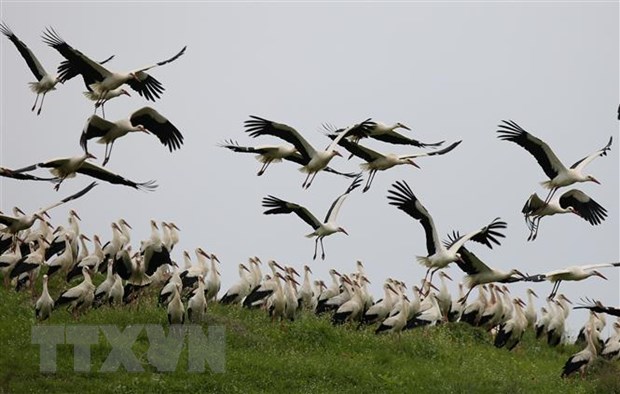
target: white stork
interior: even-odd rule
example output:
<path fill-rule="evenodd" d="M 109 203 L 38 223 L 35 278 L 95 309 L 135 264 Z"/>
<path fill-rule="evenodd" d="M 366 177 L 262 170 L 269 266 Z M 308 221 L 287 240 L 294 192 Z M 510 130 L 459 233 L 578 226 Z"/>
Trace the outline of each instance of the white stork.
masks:
<path fill-rule="evenodd" d="M 44 274 L 43 279 L 43 287 L 41 296 L 37 300 L 35 304 L 35 314 L 37 319 L 41 320 L 45 320 L 51 316 L 51 313 L 54 308 L 54 301 L 50 295 L 48 289 L 48 276 Z"/>
<path fill-rule="evenodd" d="M 594 361 L 597 355 L 596 349 L 591 336 L 590 333 L 591 328 L 589 327 L 586 331 L 587 344 L 586 348 L 579 352 L 571 356 L 566 362 L 561 375 L 562 378 L 566 378 L 571 374 L 578 371 L 583 379 L 585 375 L 585 371 L 588 366 Z"/>
<path fill-rule="evenodd" d="M 494 346 L 500 348 L 506 346 L 510 350 L 514 349 L 521 339 L 528 325 L 526 316 L 523 311 L 524 303 L 520 298 L 515 298 L 512 302 L 514 306 L 515 313 L 512 318 L 511 318 L 501 325 L 494 339 Z"/>
<path fill-rule="evenodd" d="M 464 281 L 465 286 L 469 289 L 465 295 L 458 301 L 464 304 L 470 293 L 476 286 L 498 282 L 503 283 L 511 283 L 525 279 L 525 275 L 515 268 L 507 272 L 502 271 L 491 268 L 484 263 L 473 253 L 463 246 L 458 251 L 461 260 L 457 260 L 457 264 L 462 271 L 466 274 Z"/>
<path fill-rule="evenodd" d="M 263 135 L 271 135 L 282 139 L 290 143 L 294 146 L 304 159 L 304 165 L 299 170 L 308 174 L 301 186 L 308 189 L 317 173 L 327 167 L 333 157 L 342 155 L 335 148 L 339 141 L 352 131 L 367 126 L 367 121 L 348 127 L 341 132 L 324 151 L 317 150 L 304 139 L 298 131 L 287 125 L 273 122 L 266 119 L 251 115 L 251 119 L 245 122 L 246 131 L 251 137 L 255 137 Z"/>
<path fill-rule="evenodd" d="M 45 162 L 41 162 L 21 169 L 16 171 L 23 172 L 33 171 L 37 168 L 49 168 L 51 173 L 60 179 L 53 189 L 58 190 L 61 184 L 65 179 L 75 177 L 78 172 L 109 183 L 124 185 L 140 190 L 151 191 L 158 187 L 154 180 L 141 183 L 134 182 L 110 171 L 102 167 L 87 161 L 89 159 L 95 159 L 97 158 L 88 152 L 80 156 L 77 156 L 53 159 Z"/>
<path fill-rule="evenodd" d="M 185 320 L 185 308 L 181 299 L 180 292 L 181 294 L 181 289 L 179 285 L 173 286 L 173 295 L 172 300 L 168 303 L 167 308 L 167 315 L 169 324 L 174 325 L 183 324 Z"/>
<path fill-rule="evenodd" d="M 5 23 L 0 23 L 0 30 L 15 46 L 25 61 L 37 80 L 37 82 L 29 82 L 30 88 L 37 95 L 33 106 L 31 110 L 34 111 L 37 105 L 39 97 L 42 95 L 41 103 L 37 112 L 37 116 L 40 114 L 45 96 L 49 91 L 56 90 L 56 85 L 59 81 L 56 75 L 50 74 L 45 70 L 33 53 L 12 31 Z"/>
<path fill-rule="evenodd" d="M 0 223 L 6 226 L 0 230 L 0 234 L 3 233 L 15 235 L 20 231 L 30 228 L 37 219 L 44 221 L 43 215 L 47 214 L 48 211 L 67 202 L 74 200 L 84 195 L 92 189 L 96 185 L 95 181 L 83 189 L 76 193 L 67 197 L 56 203 L 44 208 L 40 209 L 31 215 L 14 216 L 0 215 Z"/>
<path fill-rule="evenodd" d="M 339 232 L 348 235 L 347 231 L 336 223 L 336 218 L 343 203 L 347 196 L 361 184 L 361 178 L 357 176 L 345 192 L 338 197 L 332 204 L 326 215 L 324 222 L 320 222 L 309 210 L 302 206 L 297 204 L 285 201 L 271 195 L 264 198 L 262 202 L 262 206 L 269 209 L 263 212 L 267 215 L 272 214 L 285 214 L 294 213 L 315 230 L 311 233 L 306 235 L 307 238 L 315 237 L 314 260 L 317 256 L 317 247 L 320 240 L 322 255 L 322 259 L 325 260 L 325 253 L 323 243 L 323 238 L 332 234 Z"/>
<path fill-rule="evenodd" d="M 431 271 L 431 279 L 434 272 L 447 266 L 447 265 L 460 259 L 460 255 L 458 251 L 467 241 L 472 240 L 486 245 L 487 247 L 492 248 L 492 243 L 499 244 L 498 237 L 505 237 L 498 230 L 506 228 L 507 224 L 497 218 L 486 226 L 457 238 L 451 242 L 444 244 L 440 240 L 432 218 L 427 210 L 416 197 L 407 183 L 403 181 L 398 181 L 392 185 L 393 189 L 388 191 L 388 196 L 389 204 L 395 206 L 413 218 L 419 221 L 425 231 L 428 256 L 417 256 L 416 259 L 422 264 L 428 267 L 425 278 Z"/>
<path fill-rule="evenodd" d="M 148 100 L 153 101 L 160 98 L 160 94 L 163 93 L 164 89 L 162 84 L 146 72 L 151 69 L 172 62 L 177 59 L 185 53 L 186 47 L 172 57 L 160 62 L 128 72 L 117 73 L 108 70 L 100 64 L 92 60 L 81 52 L 68 45 L 52 28 L 47 28 L 42 37 L 44 42 L 58 51 L 61 55 L 67 59 L 71 66 L 77 73 L 81 74 L 88 89 L 98 95 L 99 99 L 96 104 L 102 104 L 107 98 L 108 93 L 126 83 L 133 89 Z"/>
<path fill-rule="evenodd" d="M 261 177 L 271 163 L 276 163 L 285 160 L 293 162 L 303 166 L 309 162 L 299 153 L 295 147 L 288 145 L 266 145 L 254 147 L 249 147 L 241 146 L 235 141 L 229 140 L 218 145 L 234 152 L 243 153 L 253 153 L 257 155 L 256 159 L 263 164 L 256 175 Z M 343 173 L 335 170 L 327 166 L 322 170 L 327 172 L 351 178 L 356 176 L 358 174 L 348 173 Z"/>
<path fill-rule="evenodd" d="M 242 305 L 247 308 L 252 308 L 264 304 L 268 297 L 271 296 L 276 289 L 276 281 L 279 280 L 275 277 L 277 273 L 276 268 L 283 270 L 285 269 L 274 260 L 269 260 L 267 264 L 271 270 L 272 274 L 269 278 L 262 281 L 259 285 L 255 286 L 244 300 Z"/>
<path fill-rule="evenodd" d="M 400 311 L 388 317 L 379 325 L 375 331 L 375 334 L 378 334 L 382 332 L 387 332 L 391 333 L 395 332 L 399 334 L 404 329 L 407 324 L 409 315 L 407 308 L 401 308 Z M 400 296 L 400 301 L 403 306 L 409 304 L 409 300 L 404 291 Z"/>
<path fill-rule="evenodd" d="M 76 317 L 79 312 L 82 312 L 91 306 L 94 298 L 95 287 L 91 279 L 92 270 L 87 267 L 83 267 L 83 281 L 79 284 L 62 293 L 60 297 L 55 302 L 55 309 L 63 305 L 68 304 L 74 317 Z"/>
<path fill-rule="evenodd" d="M 204 278 L 201 274 L 198 279 L 198 286 L 196 291 L 193 296 L 189 299 L 187 308 L 188 320 L 192 323 L 201 323 L 206 316 L 207 308 L 207 301 L 205 297 L 205 283 Z"/>
<path fill-rule="evenodd" d="M 607 278 L 596 268 L 615 267 L 620 267 L 620 263 L 604 263 L 600 264 L 595 264 L 579 266 L 572 266 L 529 277 L 528 280 L 539 282 L 539 281 L 548 280 L 554 284 L 549 298 L 553 298 L 556 294 L 562 281 L 578 281 L 586 279 L 592 276 L 597 276 L 607 280 Z"/>
<path fill-rule="evenodd" d="M 536 239 L 538 233 L 540 220 L 545 216 L 551 216 L 556 214 L 573 213 L 581 217 L 592 225 L 597 225 L 604 221 L 607 216 L 607 210 L 583 192 L 577 189 L 571 189 L 561 195 L 559 199 L 550 201 L 546 203 L 535 193 L 529 197 L 522 210 L 530 232 L 528 237 L 528 241 Z"/>
<path fill-rule="evenodd" d="M 371 149 L 358 144 L 345 138 L 339 140 L 338 144 L 343 147 L 352 154 L 367 162 L 360 165 L 363 171 L 369 171 L 369 176 L 366 184 L 363 190 L 364 193 L 369 189 L 373 181 L 377 171 L 384 171 L 398 165 L 411 165 L 415 167 L 420 168 L 414 161 L 416 158 L 428 156 L 442 155 L 451 151 L 463 141 L 458 141 L 441 150 L 431 151 L 414 154 L 401 155 L 380 153 Z M 335 139 L 337 134 L 328 134 L 328 138 Z"/>
<path fill-rule="evenodd" d="M 171 152 L 181 147 L 184 138 L 180 131 L 165 117 L 151 107 L 143 107 L 130 114 L 128 118 L 124 118 L 113 122 L 104 119 L 96 115 L 90 116 L 85 125 L 80 140 L 80 144 L 86 154 L 88 151 L 87 146 L 88 140 L 99 137 L 96 143 L 105 144 L 105 154 L 102 166 L 105 166 L 109 160 L 113 146 L 115 141 L 131 132 L 136 132 L 151 133 L 158 138 L 161 143 L 168 148 Z"/>
<path fill-rule="evenodd" d="M 610 149 L 612 142 L 612 137 L 610 137 L 609 142 L 602 148 L 596 151 L 576 162 L 568 168 L 560 161 L 552 150 L 545 142 L 530 134 L 513 121 L 503 121 L 504 124 L 498 126 L 499 139 L 514 142 L 525 149 L 534 156 L 541 167 L 550 180 L 541 183 L 542 185 L 550 191 L 544 202 L 547 203 L 551 198 L 558 188 L 570 185 L 577 182 L 593 182 L 599 184 L 600 182 L 591 175 L 583 174 L 583 170 L 591 161 L 600 156 L 605 156 Z"/>
<path fill-rule="evenodd" d="M 244 264 L 240 263 L 238 267 L 239 281 L 232 285 L 222 297 L 220 300 L 220 303 L 225 304 L 240 304 L 244 297 L 245 297 L 250 293 L 251 289 L 251 284 L 250 271 Z"/>
<path fill-rule="evenodd" d="M 411 131 L 409 127 L 399 122 L 392 124 L 386 124 L 379 122 L 369 120 L 366 128 L 354 130 L 350 135 L 351 140 L 358 143 L 360 139 L 368 137 L 381 141 L 393 144 L 404 145 L 408 145 L 422 148 L 429 147 L 436 147 L 442 145 L 444 141 L 433 143 L 424 143 L 408 137 L 407 137 L 395 131 L 398 129 L 403 129 Z M 324 128 L 330 128 L 327 124 Z"/>

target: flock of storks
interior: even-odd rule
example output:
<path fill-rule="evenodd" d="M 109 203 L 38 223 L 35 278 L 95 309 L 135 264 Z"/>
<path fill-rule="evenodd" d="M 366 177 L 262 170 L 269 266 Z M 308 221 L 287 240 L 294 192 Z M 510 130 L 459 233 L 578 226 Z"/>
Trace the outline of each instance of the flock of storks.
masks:
<path fill-rule="evenodd" d="M 358 322 L 359 326 L 377 324 L 376 333 L 393 332 L 456 321 L 486 328 L 494 337 L 494 346 L 514 349 L 528 328 L 534 329 L 537 337 L 545 337 L 551 347 L 567 341 L 564 325 L 571 303 L 564 294 L 556 295 L 560 282 L 597 276 L 606 279 L 599 268 L 620 266 L 620 262 L 577 266 L 536 275 L 525 274 L 516 269 L 505 272 L 489 267 L 465 246 L 470 240 L 491 248 L 499 243 L 507 224 L 499 218 L 462 235 L 455 230 L 442 241 L 432 217 L 406 181 L 396 181 L 388 191 L 388 202 L 420 223 L 425 231 L 427 254 L 416 258 L 428 270 L 419 287 L 414 285 L 411 300 L 404 282 L 390 278 L 383 284 L 384 296 L 376 303 L 367 288 L 369 281 L 361 261 L 350 275 L 330 270 L 331 282 L 312 280 L 310 266 L 304 266 L 303 283 L 297 282 L 297 269 L 269 260 L 270 273 L 262 275 L 260 258 L 251 256 L 247 265 L 239 263 L 239 281 L 219 297 L 221 283 L 217 256 L 197 247 L 195 264 L 184 250 L 182 266 L 170 257 L 179 239 L 178 228 L 173 222 L 151 223 L 151 236 L 133 252 L 129 224 L 123 219 L 111 224 L 112 238 L 105 244 L 97 234 L 90 239 L 79 230 L 80 217 L 75 210 L 69 210 L 68 226 L 53 227 L 46 218 L 49 210 L 90 193 L 96 182 L 56 203 L 28 215 L 15 206 L 12 216 L 0 214 L 0 267 L 6 287 L 13 286 L 18 290 L 29 287 L 34 296 L 38 276 L 43 268 L 42 292 L 35 302 L 36 318 L 47 319 L 55 308 L 67 305 L 75 317 L 91 308 L 108 304 L 114 306 L 134 303 L 155 287 L 159 293 L 159 304 L 166 308 L 170 324 L 184 324 L 186 314 L 191 322 L 203 322 L 210 301 L 265 309 L 273 320 L 295 320 L 302 309 L 332 314 L 332 323 Z M 154 181 L 135 182 L 107 169 L 115 140 L 131 132 L 152 133 L 172 152 L 182 146 L 183 134 L 166 118 L 150 106 L 139 109 L 115 123 L 105 119 L 104 103 L 127 93 L 126 85 L 148 100 L 155 101 L 164 91 L 163 85 L 146 71 L 175 61 L 185 53 L 186 47 L 169 59 L 129 72 L 111 72 L 104 66 L 113 56 L 99 63 L 66 43 L 54 29 L 47 28 L 42 41 L 59 52 L 65 59 L 58 68 L 58 75 L 48 74 L 31 51 L 3 22 L 0 31 L 13 43 L 38 81 L 29 84 L 36 97 L 32 110 L 40 114 L 46 94 L 79 75 L 86 86 L 85 97 L 95 103 L 95 114 L 100 107 L 103 114 L 89 116 L 79 141 L 83 155 L 44 161 L 18 169 L 0 168 L 0 176 L 16 179 L 53 182 L 55 189 L 78 173 L 106 182 L 150 191 L 157 187 Z M 245 123 L 245 131 L 250 137 L 275 136 L 288 145 L 240 146 L 235 140 L 226 141 L 220 145 L 234 152 L 255 154 L 262 164 L 257 175 L 262 175 L 271 163 L 286 160 L 298 164 L 306 175 L 301 187 L 309 188 L 317 174 L 323 171 L 352 179 L 345 191 L 336 198 L 322 221 L 301 205 L 270 195 L 262 200 L 265 215 L 293 213 L 313 228 L 307 236 L 315 238 L 313 259 L 317 258 L 320 243 L 322 260 L 325 256 L 323 238 L 346 230 L 335 221 L 345 199 L 362 185 L 362 174 L 340 172 L 328 166 L 340 147 L 362 160 L 361 169 L 369 173 L 363 191 L 370 189 L 376 173 L 400 165 L 417 166 L 416 158 L 445 155 L 461 144 L 460 140 L 440 149 L 444 142 L 423 143 L 396 131 L 410 129 L 402 123 L 387 125 L 368 119 L 343 129 L 324 124 L 325 135 L 332 141 L 325 150 L 316 149 L 295 128 L 252 115 Z M 500 123 L 497 137 L 519 145 L 533 155 L 549 179 L 541 184 L 550 191 L 544 199 L 533 193 L 522 209 L 530 234 L 528 240 L 536 239 L 542 217 L 571 212 L 595 226 L 607 217 L 606 209 L 579 189 L 572 189 L 553 199 L 558 189 L 581 182 L 600 182 L 583 171 L 589 163 L 610 150 L 612 141 L 567 168 L 546 144 L 511 120 Z M 578 338 L 586 347 L 567 361 L 561 376 L 584 370 L 599 355 L 615 361 L 620 357 L 620 310 L 588 299 L 581 307 L 592 311 Z M 551 281 L 554 287 L 538 317 L 533 298 L 537 295 L 529 288 L 525 300 L 512 296 L 506 284 L 519 281 Z M 361 144 L 364 138 L 430 150 L 407 155 L 382 154 Z M 465 274 L 458 299 L 452 299 L 444 280 L 452 280 L 442 269 L 455 262 Z M 82 277 L 80 282 L 53 299 L 48 291 L 49 278 L 63 274 L 67 284 Z M 88 141 L 95 138 L 106 147 L 101 166 L 93 163 L 96 158 L 88 149 Z M 613 324 L 615 334 L 602 341 L 605 313 L 619 317 Z M 52 177 L 30 174 L 38 168 L 49 168 Z M 476 301 L 466 303 L 472 289 L 479 289 Z M 92 281 L 98 273 L 107 275 L 97 286 Z M 432 282 L 436 272 L 442 283 L 438 289 Z M 90 251 L 86 242 L 93 242 L 94 250 Z"/>

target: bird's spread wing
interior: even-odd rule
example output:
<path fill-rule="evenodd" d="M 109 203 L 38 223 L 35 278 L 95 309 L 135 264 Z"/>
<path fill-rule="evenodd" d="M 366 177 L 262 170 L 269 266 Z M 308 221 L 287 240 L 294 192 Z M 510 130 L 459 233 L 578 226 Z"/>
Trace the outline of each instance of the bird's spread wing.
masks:
<path fill-rule="evenodd" d="M 435 254 L 441 247 L 440 241 L 432 218 L 426 209 L 416 197 L 411 190 L 408 184 L 403 181 L 398 181 L 392 185 L 393 189 L 388 191 L 388 196 L 389 204 L 395 206 L 406 213 L 410 216 L 419 221 L 425 230 L 427 250 L 429 256 Z"/>
<path fill-rule="evenodd" d="M 570 206 L 583 218 L 591 224 L 593 225 L 597 225 L 604 221 L 607 216 L 607 210 L 588 196 L 588 195 L 577 189 L 572 189 L 560 196 L 559 203 L 562 208 L 566 208 Z"/>
<path fill-rule="evenodd" d="M 143 107 L 133 113 L 130 117 L 130 121 L 132 125 L 143 125 L 148 131 L 157 136 L 161 143 L 168 147 L 170 151 L 180 148 L 183 143 L 183 136 L 180 132 L 170 121 L 155 110 L 149 107 Z"/>
<path fill-rule="evenodd" d="M 442 155 L 447 153 L 451 151 L 459 145 L 462 141 L 462 140 L 455 142 L 448 146 L 444 148 L 439 150 L 431 151 L 420 153 L 410 155 L 406 155 L 398 156 L 402 159 L 415 158 L 427 156 Z"/>
<path fill-rule="evenodd" d="M 544 201 L 536 194 L 538 193 L 533 193 L 528 199 L 523 207 L 521 212 L 527 216 L 528 215 L 532 214 L 542 208 L 546 205 Z"/>
<path fill-rule="evenodd" d="M 230 150 L 234 152 L 245 153 L 254 153 L 259 154 L 263 153 L 258 149 L 254 147 L 248 147 L 240 146 L 237 141 L 229 140 L 227 140 L 222 143 L 221 142 L 218 146 L 229 149 Z"/>
<path fill-rule="evenodd" d="M 485 264 L 473 253 L 464 247 L 461 247 L 458 251 L 462 259 L 455 261 L 461 270 L 467 274 L 472 275 L 491 271 L 489 267 Z M 458 236 L 458 233 L 453 233 L 453 236 Z"/>
<path fill-rule="evenodd" d="M 40 177 L 22 173 L 4 167 L 0 167 L 0 176 L 5 177 L 21 180 L 49 181 L 54 182 L 58 181 L 58 178 L 53 177 L 51 178 L 42 178 Z M 36 164 L 35 167 L 36 169 Z"/>
<path fill-rule="evenodd" d="M 37 213 L 41 215 L 47 211 L 53 208 L 63 204 L 81 197 L 87 193 L 94 188 L 97 184 L 96 182 L 92 182 L 87 186 L 83 189 L 74 194 L 67 197 L 56 203 L 45 208 L 39 210 Z"/>
<path fill-rule="evenodd" d="M 362 122 L 353 125 L 349 127 L 342 130 L 338 130 L 335 132 L 336 136 L 326 150 L 330 151 L 334 150 L 341 140 L 350 135 L 353 135 L 361 132 L 365 132 L 375 123 L 369 118 Z"/>
<path fill-rule="evenodd" d="M 605 156 L 611 148 L 613 137 L 610 138 L 606 146 L 587 156 L 578 161 L 571 166 L 572 169 L 577 169 L 579 172 L 593 160 L 598 157 Z"/>
<path fill-rule="evenodd" d="M 115 127 L 115 124 L 102 118 L 97 115 L 91 115 L 88 119 L 85 125 L 80 138 L 80 145 L 84 151 L 84 152 L 88 152 L 87 147 L 87 141 L 93 138 L 105 136 L 111 129 Z"/>
<path fill-rule="evenodd" d="M 425 143 L 405 136 L 397 132 L 392 130 L 392 131 L 382 134 L 375 135 L 371 135 L 372 138 L 385 142 L 393 144 L 403 145 L 407 145 L 424 148 L 427 147 L 436 147 L 441 145 L 446 141 L 442 141 L 431 143 Z"/>
<path fill-rule="evenodd" d="M 614 316 L 620 317 L 620 308 L 611 307 L 609 306 L 605 306 L 599 301 L 594 301 L 586 298 L 585 303 L 574 307 L 574 309 L 588 309 L 594 312 L 599 313 L 605 313 Z"/>
<path fill-rule="evenodd" d="M 69 60 L 63 60 L 59 65 L 57 71 L 59 80 L 65 82 L 71 79 L 80 74 L 79 70 L 75 67 L 72 64 Z M 106 59 L 97 63 L 101 65 L 105 64 L 114 58 L 114 54 Z M 91 89 L 85 78 L 84 77 L 84 82 L 88 90 L 92 90 Z"/>
<path fill-rule="evenodd" d="M 17 218 L 11 216 L 0 214 L 0 224 L 2 224 L 8 226 L 9 226 L 17 220 Z"/>
<path fill-rule="evenodd" d="M 77 172 L 111 183 L 129 186 L 140 190 L 151 191 L 157 188 L 157 185 L 154 180 L 141 183 L 134 182 L 119 175 L 111 172 L 102 167 L 88 162 L 84 162 Z"/>
<path fill-rule="evenodd" d="M 335 221 L 339 211 L 342 205 L 348 194 L 360 186 L 361 182 L 362 182 L 361 175 L 360 175 L 355 178 L 351 184 L 344 193 L 337 198 L 332 204 L 326 215 L 325 220 L 326 223 L 331 221 Z"/>
<path fill-rule="evenodd" d="M 526 131 L 513 121 L 503 121 L 504 124 L 498 126 L 499 139 L 510 141 L 515 143 L 527 150 L 531 154 L 533 155 L 547 176 L 551 179 L 555 178 L 559 172 L 564 171 L 565 167 L 548 145 L 544 142 Z"/>
<path fill-rule="evenodd" d="M 57 34 L 53 28 L 47 28 L 42 36 L 43 42 L 57 50 L 57 51 L 71 63 L 71 67 L 77 72 L 83 76 L 87 86 L 95 82 L 102 80 L 111 74 L 110 71 L 98 63 L 89 58 L 79 51 L 70 46 Z"/>
<path fill-rule="evenodd" d="M 490 224 L 482 228 L 464 235 L 445 247 L 448 249 L 453 248 L 460 249 L 464 243 L 470 240 L 483 244 L 492 249 L 493 244 L 500 245 L 498 238 L 502 238 L 506 236 L 499 231 L 499 230 L 507 228 L 507 223 L 499 219 L 501 218 L 495 218 Z"/>
<path fill-rule="evenodd" d="M 47 74 L 45 70 L 33 53 L 12 31 L 5 23 L 0 23 L 0 30 L 16 47 L 19 52 L 26 62 L 31 71 L 34 75 L 39 81 Z"/>
<path fill-rule="evenodd" d="M 137 69 L 133 71 L 137 79 L 133 79 L 127 82 L 133 89 L 148 100 L 155 101 L 155 99 L 159 99 L 164 90 L 165 90 L 162 84 L 156 79 L 149 74 L 144 72 L 155 67 L 161 66 L 174 61 L 184 54 L 187 47 L 185 45 L 179 53 L 168 59 L 155 64 Z"/>
<path fill-rule="evenodd" d="M 297 204 L 285 201 L 270 195 L 263 199 L 262 206 L 269 209 L 263 212 L 266 214 L 283 214 L 294 213 L 315 230 L 321 226 L 321 222 L 309 211 L 304 207 Z"/>
<path fill-rule="evenodd" d="M 248 132 L 251 137 L 255 137 L 263 135 L 271 135 L 282 139 L 292 144 L 308 162 L 309 162 L 316 151 L 295 129 L 287 125 L 273 122 L 266 119 L 255 116 L 250 116 L 250 120 L 245 121 L 246 132 Z"/>
<path fill-rule="evenodd" d="M 341 138 L 337 144 L 343 147 L 352 154 L 364 160 L 369 163 L 385 156 L 378 152 L 360 145 L 357 143 L 353 142 L 346 138 Z M 333 140 L 337 138 L 338 134 L 328 134 L 327 136 Z"/>

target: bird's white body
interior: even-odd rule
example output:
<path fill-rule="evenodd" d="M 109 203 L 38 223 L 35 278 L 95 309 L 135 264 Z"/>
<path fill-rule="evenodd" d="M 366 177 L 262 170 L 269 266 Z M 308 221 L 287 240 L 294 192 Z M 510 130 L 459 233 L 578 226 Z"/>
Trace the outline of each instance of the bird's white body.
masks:
<path fill-rule="evenodd" d="M 173 295 L 172 300 L 168 303 L 167 310 L 168 320 L 170 325 L 176 325 L 183 324 L 185 319 L 185 309 L 181 299 L 179 286 L 175 286 L 173 289 Z"/>
<path fill-rule="evenodd" d="M 43 288 L 41 296 L 37 300 L 35 304 L 36 317 L 40 320 L 45 320 L 50 317 L 54 306 L 54 301 L 51 297 L 48 290 L 48 276 L 44 274 L 43 281 Z"/>
<path fill-rule="evenodd" d="M 207 300 L 205 296 L 205 287 L 204 278 L 201 276 L 198 281 L 198 287 L 193 296 L 189 300 L 187 309 L 189 321 L 192 323 L 201 323 L 205 319 L 207 311 Z"/>

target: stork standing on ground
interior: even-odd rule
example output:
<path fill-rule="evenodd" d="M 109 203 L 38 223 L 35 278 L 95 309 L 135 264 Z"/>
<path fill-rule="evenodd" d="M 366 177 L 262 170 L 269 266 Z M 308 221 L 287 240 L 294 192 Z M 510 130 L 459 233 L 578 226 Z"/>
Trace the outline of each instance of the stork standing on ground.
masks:
<path fill-rule="evenodd" d="M 538 233 L 540 220 L 546 216 L 551 216 L 556 214 L 573 213 L 581 217 L 592 225 L 597 225 L 604 221 L 607 216 L 607 210 L 583 192 L 577 189 L 571 189 L 561 195 L 559 199 L 546 203 L 540 199 L 536 193 L 532 194 L 528 199 L 522 210 L 527 225 L 530 231 L 528 241 L 536 239 Z"/>
<path fill-rule="evenodd" d="M 425 279 L 431 271 L 431 279 L 434 272 L 447 266 L 447 265 L 460 259 L 460 255 L 458 251 L 467 241 L 472 240 L 486 245 L 487 247 L 492 248 L 492 243 L 499 244 L 498 237 L 505 237 L 498 230 L 506 228 L 507 224 L 497 218 L 488 225 L 457 238 L 451 242 L 445 245 L 440 240 L 432 218 L 427 210 L 416 197 L 407 183 L 403 181 L 399 181 L 391 185 L 393 189 L 388 191 L 388 196 L 389 204 L 395 206 L 413 218 L 419 221 L 424 229 L 426 237 L 427 256 L 417 256 L 416 260 L 428 268 Z"/>
<path fill-rule="evenodd" d="M 349 235 L 344 228 L 337 225 L 336 220 L 337 216 L 342 205 L 347 196 L 361 184 L 361 180 L 358 176 L 341 196 L 335 200 L 328 211 L 323 223 L 318 220 L 309 210 L 300 205 L 282 200 L 276 197 L 270 195 L 264 198 L 262 202 L 263 207 L 270 208 L 263 213 L 267 215 L 272 214 L 283 214 L 294 213 L 315 230 L 305 237 L 315 237 L 314 260 L 317 256 L 317 246 L 320 241 L 322 254 L 320 258 L 325 259 L 325 253 L 323 243 L 323 238 L 332 234 L 339 232 Z"/>
<path fill-rule="evenodd" d="M 41 320 L 45 320 L 51 316 L 51 313 L 54 308 L 54 301 L 50 295 L 48 289 L 48 275 L 43 275 L 43 289 L 41 295 L 35 304 L 35 314 L 37 319 Z"/>
<path fill-rule="evenodd" d="M 246 130 L 252 138 L 263 135 L 272 135 L 291 143 L 304 158 L 304 166 L 299 170 L 308 174 L 301 186 L 305 188 L 309 188 L 318 172 L 326 168 L 333 157 L 342 155 L 335 149 L 338 141 L 354 130 L 367 127 L 367 121 L 351 126 L 341 131 L 328 147 L 323 151 L 317 150 L 304 139 L 299 132 L 293 128 L 287 125 L 273 122 L 266 119 L 251 115 L 251 119 L 245 122 Z"/>
<path fill-rule="evenodd" d="M 504 140 L 514 142 L 525 149 L 534 156 L 545 173 L 549 178 L 549 180 L 541 183 L 545 188 L 550 189 L 549 193 L 543 203 L 548 203 L 555 192 L 561 187 L 568 186 L 577 182 L 593 182 L 599 184 L 600 182 L 591 175 L 587 175 L 582 172 L 591 161 L 600 156 L 605 156 L 610 149 L 612 142 L 612 137 L 610 137 L 609 142 L 602 148 L 596 151 L 576 162 L 568 168 L 562 163 L 548 145 L 544 142 L 526 131 L 513 121 L 503 121 L 504 124 L 499 125 L 498 138 Z"/>
<path fill-rule="evenodd" d="M 124 118 L 113 122 L 108 121 L 96 115 L 89 117 L 84 127 L 80 140 L 80 144 L 86 154 L 88 152 L 87 141 L 98 137 L 97 143 L 105 144 L 105 154 L 102 166 L 105 166 L 109 160 L 115 141 L 131 132 L 137 132 L 150 133 L 157 137 L 162 144 L 168 148 L 171 152 L 181 147 L 184 138 L 180 131 L 165 117 L 151 107 L 143 107 L 130 114 L 128 118 Z"/>
<path fill-rule="evenodd" d="M 63 305 L 68 304 L 74 317 L 77 317 L 78 313 L 84 311 L 92 305 L 94 298 L 95 287 L 91 279 L 92 270 L 87 267 L 83 267 L 83 281 L 79 284 L 62 293 L 55 302 L 55 309 Z"/>
<path fill-rule="evenodd" d="M 579 372 L 582 378 L 585 376 L 585 372 L 588 366 L 593 362 L 597 355 L 596 349 L 590 334 L 590 326 L 586 331 L 586 336 L 587 344 L 586 348 L 570 357 L 566 362 L 560 377 L 565 378 L 575 372 Z"/>

